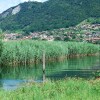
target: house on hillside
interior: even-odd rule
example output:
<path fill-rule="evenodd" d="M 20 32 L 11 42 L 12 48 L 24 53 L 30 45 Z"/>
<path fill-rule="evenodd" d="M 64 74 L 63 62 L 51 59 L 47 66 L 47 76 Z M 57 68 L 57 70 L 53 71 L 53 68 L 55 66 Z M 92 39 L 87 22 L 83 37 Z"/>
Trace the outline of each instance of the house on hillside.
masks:
<path fill-rule="evenodd" d="M 4 41 L 12 40 L 16 40 L 21 37 L 21 34 L 13 33 L 9 33 L 11 34 L 4 34 Z"/>

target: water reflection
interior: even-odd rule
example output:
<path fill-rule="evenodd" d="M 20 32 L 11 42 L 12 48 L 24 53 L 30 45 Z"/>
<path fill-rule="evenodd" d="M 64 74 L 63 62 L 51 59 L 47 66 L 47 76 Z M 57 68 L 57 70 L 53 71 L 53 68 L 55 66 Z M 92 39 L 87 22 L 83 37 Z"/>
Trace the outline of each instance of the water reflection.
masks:
<path fill-rule="evenodd" d="M 19 87 L 21 83 L 25 82 L 24 83 L 26 82 L 22 80 L 0 80 L 0 84 L 2 84 L 0 86 L 3 87 L 4 90 L 14 90 L 18 88 L 16 87 Z"/>
<path fill-rule="evenodd" d="M 75 58 L 67 60 L 62 61 L 60 62 L 46 63 L 46 70 L 44 74 L 43 75 L 42 68 L 42 64 L 27 66 L 5 67 L 2 66 L 0 69 L 0 86 L 4 88 L 2 89 L 9 90 L 13 90 L 20 86 L 21 83 L 29 82 L 30 80 L 33 81 L 37 82 L 41 82 L 45 80 L 45 78 L 53 79 L 57 79 L 67 77 L 85 77 L 85 78 L 89 77 L 93 77 L 93 73 L 99 70 L 100 70 L 100 61 L 99 56 L 94 56 L 90 57 L 87 57 Z"/>

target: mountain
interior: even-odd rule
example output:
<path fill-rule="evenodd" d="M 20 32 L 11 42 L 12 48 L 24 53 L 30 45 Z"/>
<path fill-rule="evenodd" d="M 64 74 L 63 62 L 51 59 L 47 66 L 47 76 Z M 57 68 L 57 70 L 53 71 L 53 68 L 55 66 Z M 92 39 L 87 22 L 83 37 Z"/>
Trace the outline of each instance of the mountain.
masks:
<path fill-rule="evenodd" d="M 52 30 L 52 29 L 65 28 L 72 26 L 74 26 L 78 24 L 82 21 L 88 18 L 92 17 L 99 18 L 100 16 L 100 0 L 50 0 L 43 3 L 37 2 L 25 2 L 18 5 L 14 7 L 12 7 L 0 14 L 0 28 L 4 31 L 24 31 L 26 33 L 37 31 Z"/>

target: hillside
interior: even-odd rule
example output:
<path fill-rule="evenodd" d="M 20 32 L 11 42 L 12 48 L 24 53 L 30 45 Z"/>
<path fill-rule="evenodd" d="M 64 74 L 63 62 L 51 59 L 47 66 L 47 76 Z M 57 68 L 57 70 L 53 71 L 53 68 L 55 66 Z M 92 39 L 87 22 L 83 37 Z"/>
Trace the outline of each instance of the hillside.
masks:
<path fill-rule="evenodd" d="M 100 43 L 100 18 L 89 18 L 83 21 L 79 24 L 73 27 L 65 28 L 55 29 L 47 31 L 37 32 L 38 33 L 34 32 L 30 34 L 33 36 L 33 39 L 37 39 L 35 38 L 40 39 L 48 40 L 52 39 L 51 40 L 53 39 L 55 40 L 66 41 L 85 41 L 95 43 Z"/>
<path fill-rule="evenodd" d="M 70 26 L 74 26 L 78 24 L 84 20 L 90 17 L 94 17 L 96 18 L 100 17 L 100 0 L 50 0 L 43 3 L 37 2 L 26 2 L 18 5 L 14 7 L 10 8 L 2 13 L 1 15 L 0 13 L 0 28 L 4 31 L 14 31 L 12 32 L 19 31 L 24 31 L 26 33 L 38 31 L 50 30 L 55 29 L 62 28 L 66 28 Z"/>
<path fill-rule="evenodd" d="M 5 32 L 5 39 L 10 40 L 15 40 L 26 39 L 41 40 L 56 41 L 60 40 L 61 41 L 78 41 L 82 42 L 82 41 L 86 42 L 87 40 L 87 42 L 98 43 L 100 44 L 100 18 L 89 18 L 83 21 L 79 24 L 73 27 L 66 28 L 62 28 L 45 31 L 37 32 L 30 32 L 27 36 L 25 33 L 21 34 L 15 33 L 7 34 L 9 33 Z"/>

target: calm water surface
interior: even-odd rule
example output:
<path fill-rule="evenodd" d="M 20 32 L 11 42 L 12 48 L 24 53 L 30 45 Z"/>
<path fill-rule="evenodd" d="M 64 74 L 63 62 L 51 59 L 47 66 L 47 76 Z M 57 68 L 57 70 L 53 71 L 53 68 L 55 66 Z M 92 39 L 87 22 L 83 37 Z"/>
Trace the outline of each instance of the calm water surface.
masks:
<path fill-rule="evenodd" d="M 13 90 L 19 87 L 20 87 L 21 82 L 22 83 L 32 82 L 36 81 L 34 82 L 42 82 L 43 78 L 57 80 L 55 79 L 59 79 L 67 77 L 76 77 L 89 78 L 93 77 L 95 72 L 98 71 L 100 71 L 100 56 L 91 56 L 93 57 L 89 57 L 73 58 L 68 60 L 60 61 L 62 62 L 57 62 L 47 63 L 46 66 L 46 70 L 45 74 L 43 74 L 42 69 L 42 64 L 28 66 L 10 67 L 3 67 L 3 65 L 0 69 L 0 86 L 2 89 L 9 90 Z"/>

